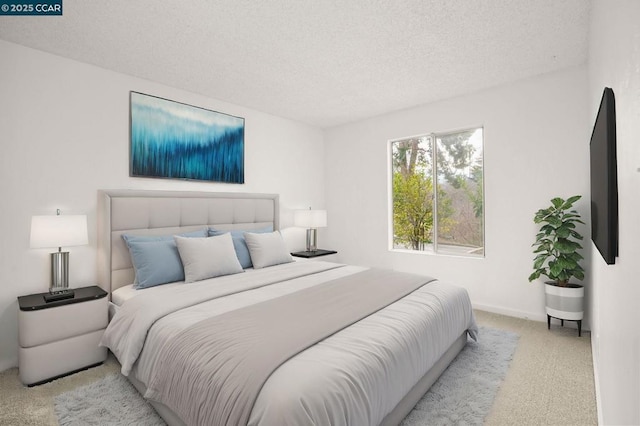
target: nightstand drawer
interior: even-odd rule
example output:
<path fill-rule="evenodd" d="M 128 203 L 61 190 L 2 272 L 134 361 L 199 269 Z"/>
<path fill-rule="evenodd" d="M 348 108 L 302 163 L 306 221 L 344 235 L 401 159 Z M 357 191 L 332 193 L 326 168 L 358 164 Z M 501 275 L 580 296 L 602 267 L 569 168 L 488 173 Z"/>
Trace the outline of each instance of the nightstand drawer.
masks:
<path fill-rule="evenodd" d="M 103 362 L 107 356 L 107 348 L 98 346 L 104 331 L 103 329 L 90 333 L 34 347 L 19 349 L 19 373 L 22 383 L 30 385 L 60 376 L 93 365 Z"/>
<path fill-rule="evenodd" d="M 92 332 L 106 328 L 108 321 L 108 299 L 104 297 L 99 299 L 45 309 L 29 311 L 19 311 L 19 343 L 22 349 L 45 344 Z"/>

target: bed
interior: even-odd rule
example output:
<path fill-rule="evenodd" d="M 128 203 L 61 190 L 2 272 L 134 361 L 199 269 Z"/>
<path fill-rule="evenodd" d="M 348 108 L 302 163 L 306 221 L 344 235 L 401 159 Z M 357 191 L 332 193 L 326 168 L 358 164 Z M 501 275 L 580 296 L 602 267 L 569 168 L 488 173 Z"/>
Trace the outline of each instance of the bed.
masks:
<path fill-rule="evenodd" d="M 255 249 L 255 241 L 273 241 L 279 228 L 279 197 L 271 194 L 115 190 L 98 192 L 99 281 L 110 294 L 113 311 L 103 342 L 119 359 L 123 372 L 169 425 L 202 424 L 294 425 L 398 425 L 464 346 L 468 335 L 475 337 L 477 330 L 467 291 L 431 278 L 328 262 L 308 261 L 265 263 L 260 256 L 272 257 L 272 245 L 260 246 L 251 252 L 256 267 L 215 278 L 165 284 L 138 290 L 131 288 L 136 276 L 129 247 L 122 236 L 145 237 L 184 235 L 175 241 L 190 248 L 213 238 L 190 238 L 213 228 L 223 235 L 244 235 L 251 250 Z M 185 279 L 193 278 L 193 267 L 185 264 Z"/>

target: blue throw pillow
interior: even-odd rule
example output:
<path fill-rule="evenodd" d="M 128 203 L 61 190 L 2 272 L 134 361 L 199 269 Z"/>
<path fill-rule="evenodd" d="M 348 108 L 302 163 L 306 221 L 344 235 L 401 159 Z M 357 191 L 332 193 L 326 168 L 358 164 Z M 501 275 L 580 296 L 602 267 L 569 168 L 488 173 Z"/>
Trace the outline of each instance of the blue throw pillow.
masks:
<path fill-rule="evenodd" d="M 251 268 L 253 266 L 248 248 L 244 236 L 244 232 L 257 233 L 266 233 L 273 232 L 273 226 L 256 229 L 226 231 L 213 228 L 209 228 L 209 236 L 218 236 L 227 233 L 231 234 L 235 252 L 243 269 Z"/>
<path fill-rule="evenodd" d="M 136 282 L 133 288 L 141 289 L 171 282 L 180 281 L 184 281 L 184 272 L 180 257 L 175 242 L 170 240 L 159 240 L 157 241 L 148 241 L 144 242 L 134 241 L 129 241 L 129 248 L 136 275 Z"/>
<path fill-rule="evenodd" d="M 139 289 L 146 288 L 166 283 L 184 280 L 184 270 L 173 235 L 144 236 L 123 234 L 122 237 L 125 241 L 129 249 L 135 274 L 134 288 Z M 207 237 L 207 229 L 200 230 L 179 234 L 179 236 L 195 238 L 202 238 Z"/>

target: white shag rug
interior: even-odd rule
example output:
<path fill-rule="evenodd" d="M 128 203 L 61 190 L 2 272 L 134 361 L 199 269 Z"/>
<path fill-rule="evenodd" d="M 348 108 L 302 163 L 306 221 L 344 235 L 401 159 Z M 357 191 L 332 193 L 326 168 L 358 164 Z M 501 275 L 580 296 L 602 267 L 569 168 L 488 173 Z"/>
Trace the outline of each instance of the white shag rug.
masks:
<path fill-rule="evenodd" d="M 155 411 L 124 376 L 112 373 L 97 381 L 77 388 L 54 397 L 55 412 L 60 425 L 65 426 L 95 425 L 106 426 L 127 426 L 131 425 L 150 426 L 165 425 L 164 421 L 159 417 Z"/>
<path fill-rule="evenodd" d="M 505 376 L 518 342 L 518 334 L 481 326 L 478 343 L 469 340 L 466 346 L 433 386 L 403 421 L 402 426 L 447 425 L 481 425 L 489 412 L 500 385 Z M 152 426 L 165 424 L 153 409 L 124 377 L 118 374 L 111 374 L 95 382 L 62 394 L 54 398 L 55 411 L 60 424 L 64 426 L 87 425 L 107 425 L 120 426 L 129 425 Z"/>
<path fill-rule="evenodd" d="M 401 426 L 470 425 L 482 425 L 491 408 L 500 385 L 505 377 L 518 342 L 519 336 L 511 332 L 485 327 L 480 327 L 478 342 L 474 342 L 469 339 L 465 347 L 404 420 Z"/>

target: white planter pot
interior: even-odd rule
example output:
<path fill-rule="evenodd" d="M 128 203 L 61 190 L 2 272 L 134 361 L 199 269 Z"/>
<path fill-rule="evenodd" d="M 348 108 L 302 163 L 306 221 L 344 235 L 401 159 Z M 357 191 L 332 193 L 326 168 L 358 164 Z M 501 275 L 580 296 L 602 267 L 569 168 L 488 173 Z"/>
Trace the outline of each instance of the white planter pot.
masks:
<path fill-rule="evenodd" d="M 563 326 L 564 320 L 578 321 L 578 325 L 579 337 L 581 334 L 581 325 L 584 314 L 584 287 L 576 284 L 570 284 L 566 287 L 561 287 L 551 283 L 545 283 L 545 290 L 546 310 L 548 322 L 548 328 L 550 328 L 550 319 L 555 318 L 560 319 Z"/>

